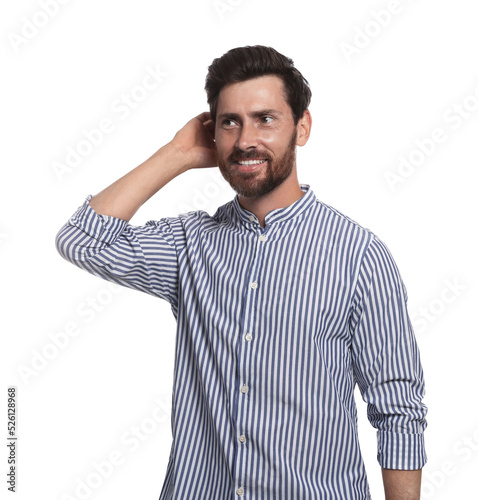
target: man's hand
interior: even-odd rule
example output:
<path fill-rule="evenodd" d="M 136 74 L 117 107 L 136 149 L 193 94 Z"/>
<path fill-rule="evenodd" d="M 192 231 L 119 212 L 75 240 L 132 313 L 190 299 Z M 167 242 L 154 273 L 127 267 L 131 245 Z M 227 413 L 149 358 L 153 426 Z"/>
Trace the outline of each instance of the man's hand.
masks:
<path fill-rule="evenodd" d="M 217 158 L 216 147 L 214 139 L 214 125 L 209 112 L 204 112 L 189 121 L 184 127 L 177 132 L 173 139 L 169 144 L 176 152 L 179 157 L 179 160 L 185 170 L 193 168 L 207 168 L 217 166 Z"/>
<path fill-rule="evenodd" d="M 382 474 L 385 492 L 385 496 L 386 500 L 420 500 L 421 474 L 421 469 L 417 470 L 400 470 L 386 469 L 382 468 Z"/>

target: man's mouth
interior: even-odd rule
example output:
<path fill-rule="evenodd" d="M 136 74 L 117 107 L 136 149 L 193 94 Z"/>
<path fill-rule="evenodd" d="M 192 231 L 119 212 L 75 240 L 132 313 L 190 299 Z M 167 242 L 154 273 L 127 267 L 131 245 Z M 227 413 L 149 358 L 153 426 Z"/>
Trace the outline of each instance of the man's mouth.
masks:
<path fill-rule="evenodd" d="M 241 165 L 253 165 L 262 163 L 266 160 L 262 159 L 257 159 L 259 160 L 244 160 L 235 162 Z"/>
<path fill-rule="evenodd" d="M 238 166 L 238 170 L 245 172 L 247 172 L 252 171 L 256 169 L 260 166 L 267 162 L 267 159 L 256 159 L 250 160 L 235 160 L 234 163 Z"/>

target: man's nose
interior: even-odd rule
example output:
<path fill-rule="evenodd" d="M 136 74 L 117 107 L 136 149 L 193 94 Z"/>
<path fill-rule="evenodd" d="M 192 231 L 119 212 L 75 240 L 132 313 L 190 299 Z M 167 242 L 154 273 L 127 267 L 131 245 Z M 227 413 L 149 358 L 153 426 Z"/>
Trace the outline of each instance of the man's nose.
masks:
<path fill-rule="evenodd" d="M 240 132 L 238 136 L 236 145 L 239 149 L 246 150 L 252 147 L 253 148 L 257 147 L 258 143 L 258 138 L 259 132 L 253 123 L 245 121 L 242 125 Z"/>

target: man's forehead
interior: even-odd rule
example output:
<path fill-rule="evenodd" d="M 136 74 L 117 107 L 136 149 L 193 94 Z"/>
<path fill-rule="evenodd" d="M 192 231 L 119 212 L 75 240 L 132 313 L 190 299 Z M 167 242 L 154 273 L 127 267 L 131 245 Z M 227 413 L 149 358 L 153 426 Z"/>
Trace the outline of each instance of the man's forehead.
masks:
<path fill-rule="evenodd" d="M 266 90 L 275 90 L 284 93 L 284 85 L 282 79 L 276 75 L 264 75 L 258 77 L 252 78 L 242 81 L 238 82 L 234 82 L 226 84 L 221 90 L 219 95 L 229 92 L 239 91 L 241 90 L 248 91 L 255 90 L 259 91 L 263 89 Z"/>
<path fill-rule="evenodd" d="M 275 109 L 280 112 L 280 108 L 289 107 L 282 79 L 275 75 L 267 75 L 239 82 L 236 82 L 225 85 L 221 90 L 218 97 L 218 108 L 226 106 L 227 107 L 239 105 L 246 105 L 254 112 L 258 112 L 264 109 Z M 234 112 L 231 108 L 230 112 Z"/>

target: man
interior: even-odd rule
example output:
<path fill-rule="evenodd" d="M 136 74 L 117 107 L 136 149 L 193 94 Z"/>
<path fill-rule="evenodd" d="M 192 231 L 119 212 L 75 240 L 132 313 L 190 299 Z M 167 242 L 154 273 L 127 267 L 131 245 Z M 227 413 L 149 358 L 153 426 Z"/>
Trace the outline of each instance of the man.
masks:
<path fill-rule="evenodd" d="M 426 461 L 423 437 L 425 427 L 424 382 L 418 349 L 406 307 L 407 293 L 391 253 L 376 235 L 316 198 L 308 184 L 298 184 L 295 148 L 306 144 L 311 128 L 309 85 L 290 60 L 267 46 L 235 48 L 212 62 L 205 82 L 210 112 L 195 117 L 149 159 L 96 195 L 88 197 L 57 235 L 57 248 L 63 257 L 95 275 L 167 300 L 177 321 L 172 417 L 173 445 L 160 499 L 197 499 L 220 500 L 238 498 L 261 500 L 371 499 L 359 446 L 354 391 L 356 382 L 368 407 L 368 419 L 377 430 L 378 452 L 387 500 L 419 500 L 422 467 Z M 201 210 L 148 222 L 143 226 L 132 226 L 128 222 L 141 205 L 174 178 L 189 169 L 217 167 L 236 192 L 235 199 L 218 208 L 213 217 Z"/>

